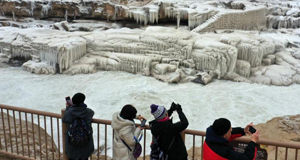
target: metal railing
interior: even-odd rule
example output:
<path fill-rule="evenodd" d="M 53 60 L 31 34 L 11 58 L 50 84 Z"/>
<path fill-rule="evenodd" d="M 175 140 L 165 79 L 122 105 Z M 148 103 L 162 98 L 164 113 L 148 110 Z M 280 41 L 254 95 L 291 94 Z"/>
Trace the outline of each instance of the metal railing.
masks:
<path fill-rule="evenodd" d="M 49 112 L 40 111 L 5 105 L 0 105 L 1 112 L 0 115 L 0 155 L 5 155 L 16 158 L 25 159 L 53 159 L 51 160 L 69 159 L 64 153 L 64 134 L 66 131 L 66 125 L 61 122 L 62 115 L 64 114 L 64 110 L 62 110 L 62 114 L 57 114 Z M 109 127 L 112 121 L 99 119 L 93 119 L 92 123 L 95 148 L 95 151 L 89 159 L 111 159 L 113 138 L 113 129 Z M 258 145 L 267 147 L 268 153 L 268 160 L 299 160 L 298 156 L 300 147 L 300 143 L 295 143 L 279 142 L 268 140 L 259 140 Z M 189 159 L 197 160 L 202 159 L 202 155 L 203 151 L 201 146 L 203 146 L 205 136 L 205 132 L 187 129 L 181 134 L 188 148 Z M 143 147 L 143 152 L 141 156 L 138 160 L 143 159 L 149 159 L 149 155 L 150 151 L 149 147 L 151 142 L 152 137 L 146 137 L 151 135 L 148 125 L 144 131 L 143 129 L 144 135 L 143 141 L 141 144 Z M 248 144 L 251 138 L 244 137 L 236 139 L 236 142 Z"/>

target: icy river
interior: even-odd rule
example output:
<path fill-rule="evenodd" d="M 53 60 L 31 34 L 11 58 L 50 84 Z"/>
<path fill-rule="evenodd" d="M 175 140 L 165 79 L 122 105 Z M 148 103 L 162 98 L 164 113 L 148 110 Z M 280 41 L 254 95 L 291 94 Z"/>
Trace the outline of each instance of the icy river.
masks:
<path fill-rule="evenodd" d="M 58 113 L 65 107 L 65 96 L 72 96 L 79 91 L 86 95 L 86 104 L 95 111 L 95 118 L 108 119 L 110 120 L 113 113 L 120 110 L 126 104 L 133 104 L 137 109 L 139 113 L 149 120 L 153 120 L 149 107 L 153 103 L 163 105 L 168 108 L 173 101 L 181 104 L 184 112 L 190 122 L 189 129 L 204 130 L 217 118 L 224 117 L 231 120 L 233 126 L 245 126 L 248 122 L 259 123 L 263 123 L 277 116 L 290 115 L 297 114 L 300 102 L 299 96 L 300 90 L 299 85 L 292 85 L 288 87 L 283 87 L 233 82 L 222 80 L 215 80 L 211 83 L 205 86 L 193 83 L 175 84 L 169 84 L 158 81 L 152 77 L 148 77 L 121 72 L 109 72 L 101 71 L 94 74 L 68 75 L 36 75 L 25 71 L 20 68 L 10 67 L 2 67 L 0 70 L 0 103 L 3 104 Z M 174 115 L 175 122 L 178 119 L 176 112 Z"/>

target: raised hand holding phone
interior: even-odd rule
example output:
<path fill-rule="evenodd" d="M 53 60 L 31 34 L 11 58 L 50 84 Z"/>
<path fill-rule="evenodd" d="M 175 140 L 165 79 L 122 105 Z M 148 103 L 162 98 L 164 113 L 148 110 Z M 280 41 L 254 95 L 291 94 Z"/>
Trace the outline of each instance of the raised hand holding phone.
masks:
<path fill-rule="evenodd" d="M 146 121 L 148 120 L 144 119 L 143 119 L 141 123 L 141 127 L 145 127 Z"/>
<path fill-rule="evenodd" d="M 256 129 L 254 127 L 250 126 L 249 129 L 249 131 L 252 133 L 250 134 L 254 134 L 256 131 Z"/>
<path fill-rule="evenodd" d="M 68 106 L 72 106 L 73 104 L 69 96 L 65 98 L 66 100 L 66 105 Z"/>

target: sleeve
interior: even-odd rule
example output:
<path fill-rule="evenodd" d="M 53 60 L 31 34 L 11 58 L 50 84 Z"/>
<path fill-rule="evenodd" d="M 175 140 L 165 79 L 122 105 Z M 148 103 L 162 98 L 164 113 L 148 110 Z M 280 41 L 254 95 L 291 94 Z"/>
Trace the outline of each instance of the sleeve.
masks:
<path fill-rule="evenodd" d="M 92 109 L 88 108 L 87 109 L 87 114 L 86 118 L 87 116 L 86 122 L 87 120 L 87 123 L 91 124 L 93 117 L 95 113 Z"/>
<path fill-rule="evenodd" d="M 170 109 L 167 111 L 168 113 L 169 118 L 173 113 L 173 110 Z"/>
<path fill-rule="evenodd" d="M 63 124 L 64 123 L 71 124 L 73 121 L 73 117 L 70 115 L 72 115 L 71 110 L 70 108 L 72 107 L 66 107 L 65 113 L 62 119 Z"/>
<path fill-rule="evenodd" d="M 254 160 L 256 157 L 257 150 L 256 143 L 252 141 L 250 141 L 244 152 L 245 153 L 240 153 L 233 150 L 228 151 L 230 152 L 227 158 L 231 160 Z"/>
<path fill-rule="evenodd" d="M 229 142 L 237 138 L 245 135 L 244 128 L 238 127 L 234 128 L 232 128 L 231 136 L 230 136 L 228 140 Z"/>
<path fill-rule="evenodd" d="M 184 113 L 182 112 L 178 112 L 179 118 L 180 120 L 181 121 L 174 124 L 171 126 L 171 130 L 176 133 L 182 132 L 184 130 L 188 127 L 189 123 Z"/>

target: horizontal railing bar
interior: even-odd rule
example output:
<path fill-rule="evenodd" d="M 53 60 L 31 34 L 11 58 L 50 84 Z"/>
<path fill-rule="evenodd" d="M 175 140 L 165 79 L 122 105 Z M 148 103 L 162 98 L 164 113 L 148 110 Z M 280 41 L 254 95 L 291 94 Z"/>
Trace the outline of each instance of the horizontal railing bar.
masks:
<path fill-rule="evenodd" d="M 193 130 L 187 129 L 183 132 L 186 134 L 192 135 L 205 136 L 206 134 L 206 132 L 202 131 Z"/>
<path fill-rule="evenodd" d="M 98 119 L 93 118 L 92 121 L 92 123 L 98 123 L 102 124 L 111 125 L 111 121 L 110 120 Z"/>
<path fill-rule="evenodd" d="M 6 109 L 9 110 L 22 112 L 35 114 L 39 115 L 50 116 L 48 117 L 62 118 L 61 114 L 58 114 L 50 112 L 36 110 L 24 108 L 11 106 L 7 105 L 0 104 L 0 106 L 2 109 Z"/>
<path fill-rule="evenodd" d="M 260 144 L 275 146 L 282 147 L 287 147 L 293 149 L 298 149 L 300 148 L 300 144 L 299 142 L 295 143 L 289 142 L 283 142 L 275 141 L 264 139 L 259 139 L 257 143 Z M 248 143 L 252 140 L 251 139 L 250 137 L 239 137 L 241 138 L 237 138 L 235 141 L 246 143 Z"/>
<path fill-rule="evenodd" d="M 259 139 L 258 144 L 262 144 L 275 146 L 282 147 L 287 147 L 295 149 L 300 148 L 300 143 L 284 142 L 275 141 L 264 139 Z M 183 132 L 186 134 L 202 136 L 205 136 L 206 134 L 207 133 L 203 131 L 199 131 L 187 129 Z M 241 137 L 234 140 L 240 142 L 244 143 L 248 143 L 252 140 L 251 139 L 250 137 Z"/>
<path fill-rule="evenodd" d="M 13 158 L 25 160 L 35 160 L 37 159 L 31 158 L 27 157 L 29 156 L 17 155 L 17 154 L 4 151 L 0 150 L 0 154 L 3 155 L 5 155 L 9 157 L 9 158 Z"/>

